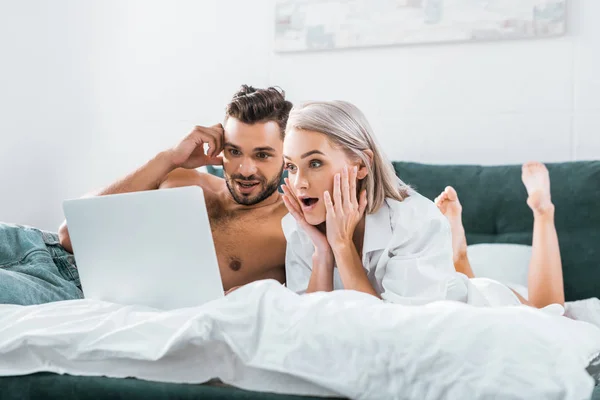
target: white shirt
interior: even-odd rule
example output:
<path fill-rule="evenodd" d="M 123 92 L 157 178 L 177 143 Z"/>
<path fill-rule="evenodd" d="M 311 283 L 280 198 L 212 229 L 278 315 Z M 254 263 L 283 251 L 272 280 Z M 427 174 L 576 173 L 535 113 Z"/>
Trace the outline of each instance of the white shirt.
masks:
<path fill-rule="evenodd" d="M 476 293 L 471 294 L 473 289 L 464 275 L 456 272 L 453 262 L 451 231 L 448 221 L 430 200 L 411 190 L 410 196 L 401 202 L 388 198 L 376 213 L 366 215 L 362 262 L 363 267 L 372 286 L 384 301 L 405 304 L 424 304 L 438 300 L 454 300 L 467 302 L 469 296 L 476 298 L 481 297 Z M 282 220 L 283 230 L 287 240 L 286 263 L 286 280 L 288 288 L 298 293 L 305 293 L 312 271 L 312 258 L 314 247 L 308 235 L 298 225 L 292 215 L 288 214 Z M 337 268 L 334 268 L 334 290 L 344 288 Z"/>

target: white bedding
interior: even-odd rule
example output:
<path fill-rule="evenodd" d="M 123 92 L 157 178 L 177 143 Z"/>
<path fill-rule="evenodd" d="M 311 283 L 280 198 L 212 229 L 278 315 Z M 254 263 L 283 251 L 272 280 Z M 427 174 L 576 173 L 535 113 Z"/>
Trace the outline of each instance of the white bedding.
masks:
<path fill-rule="evenodd" d="M 305 395 L 337 395 L 361 399 L 463 399 L 494 398 L 585 399 L 590 397 L 594 380 L 584 371 L 589 361 L 600 352 L 600 329 L 591 324 L 548 314 L 528 307 L 478 308 L 456 302 L 440 302 L 422 306 L 403 306 L 383 303 L 369 295 L 348 291 L 298 296 L 274 281 L 261 281 L 246 286 L 219 300 L 201 307 L 165 312 L 88 300 L 69 301 L 28 307 L 0 305 L 0 375 L 17 375 L 43 371 L 81 375 L 100 375 L 172 382 L 200 383 L 215 378 L 246 389 Z"/>

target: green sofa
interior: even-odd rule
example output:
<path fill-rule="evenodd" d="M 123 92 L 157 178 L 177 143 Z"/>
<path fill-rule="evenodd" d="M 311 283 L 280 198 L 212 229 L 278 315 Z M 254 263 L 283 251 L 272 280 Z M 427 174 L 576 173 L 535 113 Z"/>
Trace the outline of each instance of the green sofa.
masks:
<path fill-rule="evenodd" d="M 531 244 L 532 215 L 526 204 L 526 192 L 520 180 L 520 166 L 429 165 L 403 162 L 394 162 L 398 176 L 428 198 L 433 199 L 448 185 L 456 187 L 463 206 L 463 218 L 469 244 L 495 242 Z M 556 210 L 555 216 L 562 256 L 566 297 L 569 301 L 600 296 L 600 161 L 557 163 L 548 165 L 552 182 L 552 195 Z M 113 379 L 102 377 L 74 377 L 42 373 L 19 377 L 0 377 L 0 400 L 53 399 L 143 399 L 284 399 L 307 398 L 245 391 L 232 388 L 201 385 L 170 384 L 127 379 Z M 600 386 L 591 398 L 600 400 Z M 210 172 L 220 176 L 221 170 L 210 169 Z"/>
<path fill-rule="evenodd" d="M 526 204 L 527 194 L 521 180 L 521 166 L 426 165 L 417 163 L 395 162 L 394 166 L 399 177 L 426 197 L 434 199 L 448 184 L 456 189 L 463 207 L 463 222 L 469 244 L 486 243 L 514 243 L 531 245 L 533 220 L 532 213 Z M 571 301 L 600 296 L 600 161 L 585 161 L 547 164 L 551 181 L 551 194 L 555 208 L 555 220 L 561 252 L 566 300 Z"/>

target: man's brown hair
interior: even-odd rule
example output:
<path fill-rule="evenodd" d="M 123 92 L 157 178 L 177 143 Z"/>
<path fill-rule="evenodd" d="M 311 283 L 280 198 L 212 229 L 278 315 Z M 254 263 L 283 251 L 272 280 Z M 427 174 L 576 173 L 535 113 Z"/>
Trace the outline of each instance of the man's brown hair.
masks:
<path fill-rule="evenodd" d="M 275 87 L 271 87 L 263 89 L 257 89 L 248 85 L 242 85 L 240 89 L 235 93 L 231 101 L 226 108 L 226 118 L 233 117 L 246 124 L 263 123 L 273 121 L 277 123 L 280 129 L 282 138 L 285 136 L 285 130 L 289 114 L 293 104 L 285 99 L 285 93 L 281 88 Z"/>

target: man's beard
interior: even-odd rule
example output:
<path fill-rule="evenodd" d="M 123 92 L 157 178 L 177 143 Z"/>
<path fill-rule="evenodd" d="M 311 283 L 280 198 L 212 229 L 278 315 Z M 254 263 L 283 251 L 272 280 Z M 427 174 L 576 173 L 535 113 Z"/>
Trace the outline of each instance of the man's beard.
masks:
<path fill-rule="evenodd" d="M 224 170 L 223 172 L 227 187 L 233 198 L 238 204 L 249 206 L 257 204 L 263 201 L 272 195 L 278 188 L 284 170 L 282 169 L 271 181 L 267 182 L 263 176 L 253 175 L 246 177 L 239 174 L 229 176 Z M 252 197 L 237 193 L 235 189 L 236 187 L 236 180 L 241 182 L 248 181 L 259 181 L 259 185 L 262 189 L 260 192 Z"/>

